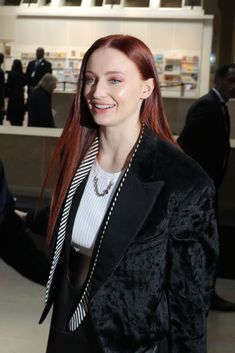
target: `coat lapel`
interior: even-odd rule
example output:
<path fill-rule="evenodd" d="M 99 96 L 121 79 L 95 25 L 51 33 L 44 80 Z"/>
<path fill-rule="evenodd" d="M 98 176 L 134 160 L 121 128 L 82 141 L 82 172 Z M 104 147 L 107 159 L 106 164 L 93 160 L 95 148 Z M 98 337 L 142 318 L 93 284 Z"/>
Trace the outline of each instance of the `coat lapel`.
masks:
<path fill-rule="evenodd" d="M 129 244 L 141 228 L 153 206 L 165 182 L 156 177 L 156 158 L 151 158 L 151 152 L 156 156 L 157 141 L 156 137 L 152 138 L 149 136 L 149 130 L 145 129 L 142 133 L 136 146 L 131 159 L 114 196 L 109 207 L 97 238 L 93 259 L 84 289 L 81 297 L 75 310 L 68 323 L 69 328 L 72 332 L 80 325 L 86 315 L 90 302 L 106 279 L 116 267 L 126 250 Z"/>
<path fill-rule="evenodd" d="M 107 228 L 103 237 L 102 244 L 99 251 L 99 255 L 95 269 L 92 284 L 92 296 L 98 291 L 102 284 L 114 270 L 124 254 L 128 246 L 139 232 L 152 209 L 164 185 L 158 166 L 156 163 L 156 158 L 151 157 L 153 152 L 156 156 L 159 140 L 146 128 L 140 145 L 132 162 L 128 173 L 119 194 L 113 197 L 117 197 L 113 210 L 109 210 L 102 226 L 107 222 L 107 218 L 111 213 Z M 112 202 L 110 207 L 112 209 Z"/>
<path fill-rule="evenodd" d="M 48 280 L 46 285 L 45 304 L 47 304 L 49 297 L 51 286 L 54 276 L 55 271 L 60 257 L 64 242 L 65 238 L 67 225 L 73 199 L 77 189 L 82 182 L 87 176 L 96 157 L 98 150 L 98 138 L 96 138 L 87 153 L 84 159 L 76 172 L 74 176 L 66 197 L 64 206 L 62 212 L 58 229 L 57 235 L 53 257 L 49 275 Z"/>
<path fill-rule="evenodd" d="M 95 270 L 93 279 L 92 296 L 98 291 L 102 284 L 113 271 L 121 259 L 130 243 L 139 232 L 158 197 L 164 184 L 164 181 L 141 182 L 135 174 L 133 170 L 131 169 L 126 179 L 113 211 L 106 230 Z"/>

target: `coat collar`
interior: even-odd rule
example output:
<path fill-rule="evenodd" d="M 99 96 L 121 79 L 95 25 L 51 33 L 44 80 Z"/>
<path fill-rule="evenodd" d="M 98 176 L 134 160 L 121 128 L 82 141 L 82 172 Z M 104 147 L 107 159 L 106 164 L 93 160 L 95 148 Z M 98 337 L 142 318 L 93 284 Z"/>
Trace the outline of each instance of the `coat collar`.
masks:
<path fill-rule="evenodd" d="M 149 129 L 145 128 L 144 136 L 137 152 L 133 159 L 130 169 L 117 200 L 108 224 L 103 240 L 93 278 L 92 296 L 97 292 L 107 278 L 114 270 L 124 254 L 128 246 L 138 233 L 144 223 L 159 195 L 164 185 L 164 182 L 157 171 L 157 160 L 159 139 L 152 134 Z"/>
<path fill-rule="evenodd" d="M 221 107 L 222 104 L 225 104 L 225 102 L 222 102 L 217 92 L 213 89 L 211 89 L 207 95 L 208 97 L 209 95 L 210 99 L 212 99 L 214 103 L 215 103 L 219 106 L 217 107 Z"/>

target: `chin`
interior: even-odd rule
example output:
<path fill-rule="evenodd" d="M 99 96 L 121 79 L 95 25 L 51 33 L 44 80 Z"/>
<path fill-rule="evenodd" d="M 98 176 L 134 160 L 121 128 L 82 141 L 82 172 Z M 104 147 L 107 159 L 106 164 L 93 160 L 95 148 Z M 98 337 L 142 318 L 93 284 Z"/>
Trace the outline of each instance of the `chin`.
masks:
<path fill-rule="evenodd" d="M 107 127 L 110 126 L 110 121 L 111 123 L 110 119 L 102 117 L 93 117 L 95 124 L 97 124 L 97 125 L 106 127 L 107 125 Z"/>

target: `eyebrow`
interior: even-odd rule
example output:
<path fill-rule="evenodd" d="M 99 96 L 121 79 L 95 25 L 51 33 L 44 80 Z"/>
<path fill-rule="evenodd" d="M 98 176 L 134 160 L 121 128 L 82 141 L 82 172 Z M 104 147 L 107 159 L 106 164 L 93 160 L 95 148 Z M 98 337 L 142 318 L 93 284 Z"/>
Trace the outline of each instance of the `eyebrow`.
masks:
<path fill-rule="evenodd" d="M 112 70 L 114 71 L 109 71 L 105 73 L 105 75 L 116 74 L 120 74 L 124 76 L 125 76 L 125 73 L 121 72 L 122 71 L 118 71 Z M 92 70 L 86 70 L 85 73 L 90 73 L 95 74 Z"/>

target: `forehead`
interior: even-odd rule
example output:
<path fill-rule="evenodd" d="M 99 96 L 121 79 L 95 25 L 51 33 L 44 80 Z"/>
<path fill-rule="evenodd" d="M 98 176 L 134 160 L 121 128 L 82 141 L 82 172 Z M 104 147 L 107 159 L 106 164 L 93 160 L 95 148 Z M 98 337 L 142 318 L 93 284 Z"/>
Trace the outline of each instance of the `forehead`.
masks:
<path fill-rule="evenodd" d="M 233 81 L 234 83 L 235 79 L 235 68 L 230 68 L 228 72 L 227 78 L 229 81 Z"/>
<path fill-rule="evenodd" d="M 88 60 L 86 67 L 86 70 L 90 70 L 95 72 L 99 70 L 101 70 L 105 72 L 112 71 L 119 71 L 124 73 L 129 70 L 138 72 L 138 69 L 136 65 L 133 61 L 129 59 L 127 55 L 120 51 L 116 49 L 112 48 L 99 48 L 93 52 Z"/>

